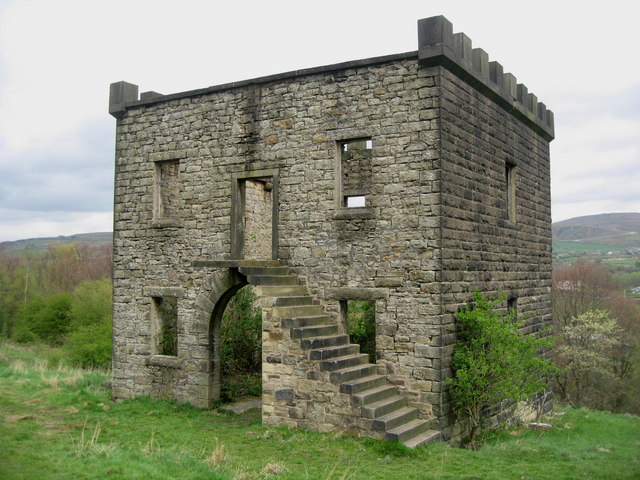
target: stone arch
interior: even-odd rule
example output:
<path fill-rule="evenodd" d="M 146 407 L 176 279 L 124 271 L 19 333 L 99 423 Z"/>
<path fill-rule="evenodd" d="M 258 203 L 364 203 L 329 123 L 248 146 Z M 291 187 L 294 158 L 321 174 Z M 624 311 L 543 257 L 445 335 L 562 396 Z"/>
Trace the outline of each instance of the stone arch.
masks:
<path fill-rule="evenodd" d="M 229 301 L 240 289 L 248 284 L 245 277 L 239 273 L 236 268 L 226 268 L 217 271 L 208 277 L 195 302 L 195 321 L 201 328 L 202 340 L 206 339 L 207 345 L 206 352 L 206 364 L 204 369 L 206 376 L 204 380 L 206 384 L 205 393 L 205 404 L 210 408 L 220 396 L 220 370 L 219 335 L 222 316 Z"/>

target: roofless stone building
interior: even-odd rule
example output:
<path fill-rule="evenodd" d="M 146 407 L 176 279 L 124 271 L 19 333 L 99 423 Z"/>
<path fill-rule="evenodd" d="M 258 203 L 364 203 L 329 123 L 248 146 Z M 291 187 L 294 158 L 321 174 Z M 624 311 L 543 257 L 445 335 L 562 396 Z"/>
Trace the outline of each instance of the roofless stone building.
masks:
<path fill-rule="evenodd" d="M 245 284 L 255 285 L 263 311 L 262 371 L 263 375 L 262 415 L 264 423 L 320 430 L 344 429 L 358 435 L 389 438 L 414 446 L 434 438 L 452 439 L 461 433 L 452 415 L 445 386 L 455 341 L 455 311 L 470 300 L 474 290 L 507 292 L 511 304 L 530 315 L 527 328 L 531 333 L 550 324 L 551 238 L 549 145 L 554 136 L 553 115 L 537 98 L 462 33 L 452 34 L 452 24 L 440 16 L 418 21 L 418 51 L 297 71 L 175 94 L 138 93 L 138 86 L 123 82 L 111 84 L 109 111 L 117 120 L 114 239 L 113 392 L 115 399 L 149 394 L 209 408 L 219 395 L 219 326 L 227 301 Z M 344 318 L 351 299 L 375 301 L 376 358 L 374 365 L 345 334 Z M 169 352 L 159 341 L 164 327 L 177 329 L 177 348 Z M 177 325 L 162 325 L 171 311 Z"/>

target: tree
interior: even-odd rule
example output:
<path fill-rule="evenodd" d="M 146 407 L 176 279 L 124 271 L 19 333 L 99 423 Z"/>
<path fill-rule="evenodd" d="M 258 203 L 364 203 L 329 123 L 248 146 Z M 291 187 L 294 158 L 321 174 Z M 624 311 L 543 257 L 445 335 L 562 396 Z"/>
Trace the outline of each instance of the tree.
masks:
<path fill-rule="evenodd" d="M 539 338 L 532 335 L 526 335 L 519 330 L 520 324 L 517 319 L 517 313 L 514 309 L 505 310 L 501 307 L 507 298 L 503 296 L 487 297 L 476 291 L 473 297 L 474 307 L 463 307 L 456 316 L 462 328 L 459 332 L 453 359 L 454 376 L 448 380 L 453 407 L 457 415 L 465 415 L 469 420 L 471 429 L 468 448 L 476 448 L 476 439 L 485 418 L 483 412 L 490 407 L 503 405 L 507 401 L 516 402 L 528 399 L 535 394 L 543 391 L 548 385 L 554 369 L 553 363 L 539 354 L 550 350 L 552 342 L 546 337 Z"/>
<path fill-rule="evenodd" d="M 601 310 L 592 310 L 575 317 L 561 329 L 555 354 L 556 362 L 559 368 L 556 379 L 562 397 L 576 408 L 585 406 L 601 409 L 611 409 L 620 390 L 623 381 L 616 373 L 615 357 L 622 344 L 622 330 L 608 312 Z"/>
<path fill-rule="evenodd" d="M 554 269 L 552 283 L 553 313 L 556 324 L 561 325 L 568 323 L 576 316 L 591 310 L 601 308 L 602 304 L 609 298 L 615 286 L 610 274 L 605 267 L 588 261 L 581 260 L 571 265 Z"/>

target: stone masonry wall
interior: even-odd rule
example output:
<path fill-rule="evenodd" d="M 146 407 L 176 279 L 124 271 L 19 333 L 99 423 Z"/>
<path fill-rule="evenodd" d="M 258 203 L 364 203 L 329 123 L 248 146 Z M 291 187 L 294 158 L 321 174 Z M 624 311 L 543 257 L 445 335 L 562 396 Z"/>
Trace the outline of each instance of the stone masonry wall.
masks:
<path fill-rule="evenodd" d="M 233 266 L 240 248 L 231 239 L 268 236 L 269 220 L 238 232 L 238 182 L 274 182 L 270 196 L 277 206 L 271 234 L 277 243 L 274 258 L 290 268 L 328 312 L 338 318 L 347 299 L 375 300 L 377 367 L 447 439 L 462 434 L 451 413 L 446 392 L 456 329 L 454 313 L 477 289 L 488 292 L 505 291 L 530 316 L 527 331 L 534 332 L 550 323 L 550 231 L 549 142 L 553 137 L 553 115 L 495 62 L 491 61 L 462 34 L 454 34 L 443 16 L 419 21 L 419 51 L 346 63 L 165 96 L 149 91 L 138 100 L 136 86 L 122 82 L 112 85 L 110 111 L 117 119 L 114 218 L 114 305 L 113 396 L 119 398 L 147 395 L 171 398 L 207 408 L 220 392 L 215 332 L 227 301 L 246 281 Z M 264 308 L 263 357 L 290 355 L 295 361 L 263 364 L 271 392 L 291 392 L 299 401 L 294 408 L 282 397 L 265 408 L 271 423 L 326 430 L 346 425 L 364 431 L 355 410 L 337 390 L 318 391 L 326 382 L 304 376 L 305 354 Z M 166 296 L 177 300 L 178 347 L 176 356 L 156 354 L 153 303 Z M 246 259 L 270 258 L 270 247 L 244 249 Z M 344 196 L 364 194 L 365 207 L 345 208 Z M 343 144 L 365 145 L 362 155 L 340 155 Z M 340 400 L 334 413 L 325 408 L 330 396 Z M 269 208 L 264 192 L 257 206 Z"/>
<path fill-rule="evenodd" d="M 117 128 L 114 267 L 114 395 L 119 398 L 142 394 L 169 396 L 203 406 L 209 402 L 206 384 L 211 373 L 210 324 L 193 321 L 196 301 L 217 269 L 192 267 L 194 258 L 221 260 L 231 258 L 231 173 L 277 168 L 279 197 L 278 257 L 306 280 L 312 292 L 337 315 L 340 300 L 373 295 L 377 300 L 379 368 L 392 374 L 399 387 L 411 391 L 425 416 L 430 414 L 430 405 L 420 401 L 420 392 L 431 391 L 431 380 L 436 377 L 430 344 L 434 320 L 439 314 L 439 301 L 433 294 L 425 295 L 425 285 L 435 280 L 439 248 L 436 161 L 438 102 L 434 76 L 420 68 L 412 55 L 389 61 L 260 84 L 128 107 Z M 364 137 L 372 139 L 370 207 L 349 209 L 339 207 L 339 142 Z M 178 287 L 178 355 L 176 359 L 151 355 L 149 325 L 152 289 L 157 294 Z M 154 173 L 158 162 L 178 161 L 181 185 L 180 202 L 173 218 L 153 218 Z"/>
<path fill-rule="evenodd" d="M 517 302 L 517 307 L 527 318 L 527 334 L 551 326 L 550 294 L 551 276 L 550 246 L 551 228 L 549 158 L 549 143 L 470 86 L 448 71 L 443 69 L 442 82 L 442 260 L 441 287 L 443 307 L 443 375 L 448 377 L 456 330 L 454 314 L 460 306 L 469 302 L 474 289 L 489 293 L 501 292 Z M 506 170 L 514 167 L 515 202 L 516 218 L 509 220 Z M 444 419 L 450 412 L 445 399 L 438 413 L 443 417 L 442 424 L 452 423 Z"/>

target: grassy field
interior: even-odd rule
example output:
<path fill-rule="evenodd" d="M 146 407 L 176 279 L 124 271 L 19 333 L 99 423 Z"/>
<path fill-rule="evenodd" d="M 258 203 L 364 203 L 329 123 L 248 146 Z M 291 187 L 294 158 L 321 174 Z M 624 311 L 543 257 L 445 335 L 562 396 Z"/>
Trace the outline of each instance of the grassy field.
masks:
<path fill-rule="evenodd" d="M 386 479 L 640 479 L 640 417 L 579 410 L 556 411 L 547 420 L 554 425 L 550 431 L 540 432 L 518 428 L 490 433 L 480 451 L 468 451 L 437 443 L 410 450 L 396 444 L 344 436 L 339 433 L 325 434 L 262 426 L 257 409 L 238 415 L 217 411 L 204 411 L 166 401 L 143 398 L 117 403 L 110 402 L 107 373 L 48 367 L 39 355 L 5 344 L 0 345 L 0 476 L 3 480 L 26 479 L 303 479 L 307 480 Z"/>

